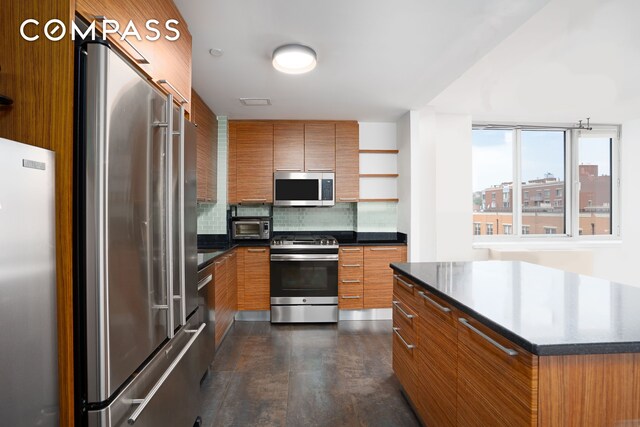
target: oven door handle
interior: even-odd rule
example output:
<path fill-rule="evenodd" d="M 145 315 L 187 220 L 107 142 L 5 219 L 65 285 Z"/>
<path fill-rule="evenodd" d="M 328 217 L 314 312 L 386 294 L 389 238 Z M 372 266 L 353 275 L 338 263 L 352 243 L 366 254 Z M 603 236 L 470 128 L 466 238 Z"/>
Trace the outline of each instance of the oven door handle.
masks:
<path fill-rule="evenodd" d="M 270 259 L 273 262 L 302 262 L 321 261 L 338 262 L 338 254 L 271 254 Z"/>

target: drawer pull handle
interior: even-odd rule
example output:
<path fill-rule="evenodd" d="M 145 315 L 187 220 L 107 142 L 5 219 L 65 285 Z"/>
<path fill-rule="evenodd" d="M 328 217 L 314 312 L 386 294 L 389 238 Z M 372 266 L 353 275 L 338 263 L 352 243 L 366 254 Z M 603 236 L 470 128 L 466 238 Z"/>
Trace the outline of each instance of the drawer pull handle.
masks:
<path fill-rule="evenodd" d="M 359 299 L 362 297 L 360 296 L 343 296 L 340 298 L 345 299 Z"/>
<path fill-rule="evenodd" d="M 393 327 L 393 329 L 394 333 L 398 336 L 407 349 L 411 350 L 415 348 L 415 345 L 407 343 L 407 341 L 403 338 L 399 332 L 400 328 L 396 327 Z"/>
<path fill-rule="evenodd" d="M 210 274 L 207 276 L 199 282 L 197 286 L 197 290 L 199 291 L 210 282 L 212 281 L 214 275 Z"/>
<path fill-rule="evenodd" d="M 359 264 L 342 264 L 342 267 L 351 268 L 357 268 L 362 266 Z"/>
<path fill-rule="evenodd" d="M 339 200 L 344 201 L 357 201 L 357 198 L 341 198 L 343 197 L 339 198 Z"/>
<path fill-rule="evenodd" d="M 372 248 L 369 250 L 374 251 L 397 251 L 398 249 L 397 247 L 393 247 L 391 248 Z"/>
<path fill-rule="evenodd" d="M 266 249 L 248 249 L 248 252 L 255 253 L 262 253 L 266 252 Z"/>
<path fill-rule="evenodd" d="M 345 252 L 359 252 L 362 250 L 359 248 L 343 248 L 342 251 Z"/>
<path fill-rule="evenodd" d="M 302 172 L 302 169 L 298 168 L 277 168 L 276 171 L 285 171 L 298 172 Z"/>
<path fill-rule="evenodd" d="M 306 169 L 310 172 L 333 172 L 333 168 L 308 168 L 310 169 Z"/>
<path fill-rule="evenodd" d="M 458 318 L 459 322 L 483 338 L 497 348 L 503 352 L 510 356 L 515 356 L 519 353 L 512 349 L 505 347 L 481 331 L 470 324 L 468 320 L 464 318 Z"/>
<path fill-rule="evenodd" d="M 414 285 L 407 282 L 402 279 L 397 275 L 394 275 L 394 278 L 400 283 L 408 290 L 412 290 L 414 287 Z"/>
<path fill-rule="evenodd" d="M 416 316 L 411 314 L 410 314 L 403 310 L 400 305 L 399 301 L 392 301 L 394 305 L 407 319 L 411 320 Z"/>
<path fill-rule="evenodd" d="M 259 198 L 257 199 L 242 199 L 242 202 L 266 202 L 266 198 Z"/>
<path fill-rule="evenodd" d="M 451 312 L 451 309 L 440 304 L 426 295 L 423 291 L 419 291 L 418 294 L 424 299 L 430 303 L 441 311 L 445 313 L 447 313 Z"/>
<path fill-rule="evenodd" d="M 360 283 L 360 280 L 342 280 L 342 283 Z"/>

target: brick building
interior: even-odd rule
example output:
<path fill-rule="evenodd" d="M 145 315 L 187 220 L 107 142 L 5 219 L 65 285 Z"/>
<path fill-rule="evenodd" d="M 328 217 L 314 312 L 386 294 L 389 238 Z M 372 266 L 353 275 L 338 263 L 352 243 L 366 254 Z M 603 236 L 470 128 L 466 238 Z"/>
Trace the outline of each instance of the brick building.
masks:
<path fill-rule="evenodd" d="M 548 174 L 543 178 L 528 181 L 521 186 L 522 218 L 522 234 L 565 234 L 565 182 Z M 598 165 L 579 165 L 580 192 L 579 197 L 580 234 L 611 234 L 610 208 L 611 196 L 611 177 L 607 175 L 598 175 Z M 473 234 L 480 235 L 513 234 L 513 182 L 504 182 L 481 191 L 481 196 L 474 192 Z"/>

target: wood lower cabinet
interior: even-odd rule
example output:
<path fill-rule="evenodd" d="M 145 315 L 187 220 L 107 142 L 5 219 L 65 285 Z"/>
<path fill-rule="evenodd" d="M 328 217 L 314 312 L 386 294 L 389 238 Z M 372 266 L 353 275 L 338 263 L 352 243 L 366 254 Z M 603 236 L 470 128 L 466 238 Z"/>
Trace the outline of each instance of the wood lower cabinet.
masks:
<path fill-rule="evenodd" d="M 336 176 L 336 202 L 357 202 L 359 197 L 359 124 L 356 122 L 338 122 L 335 126 Z"/>
<path fill-rule="evenodd" d="M 177 103 L 184 97 L 186 111 L 190 112 L 191 100 L 191 82 L 192 60 L 191 56 L 192 38 L 185 21 L 172 0 L 151 0 L 143 2 L 132 0 L 76 0 L 76 13 L 91 23 L 99 17 L 104 17 L 111 21 L 117 21 L 121 34 L 130 20 L 140 32 L 141 41 L 134 36 L 128 36 L 125 41 L 120 40 L 120 36 L 116 34 L 108 34 L 109 41 L 142 72 L 164 92 L 173 94 Z M 145 36 L 153 37 L 154 33 L 147 30 L 146 23 L 150 16 L 160 22 L 156 27 L 162 36 L 156 41 L 148 41 Z M 180 32 L 178 40 L 170 41 L 164 36 L 175 37 L 175 33 L 166 29 L 165 23 L 172 19 L 179 22 L 170 26 Z M 96 26 L 99 34 L 103 24 L 98 20 Z"/>
<path fill-rule="evenodd" d="M 217 160 L 218 144 L 217 140 L 218 128 L 217 119 L 215 115 L 198 94 L 192 90 L 192 102 L 191 121 L 197 126 L 196 131 L 197 159 L 197 201 L 215 202 L 217 199 Z"/>
<path fill-rule="evenodd" d="M 236 187 L 235 202 L 242 204 L 269 203 L 273 202 L 273 124 L 268 122 L 238 122 L 235 126 Z"/>
<path fill-rule="evenodd" d="M 270 253 L 268 248 L 264 247 L 242 247 L 236 249 L 237 254 L 237 306 L 239 311 L 252 310 L 270 310 Z"/>
<path fill-rule="evenodd" d="M 364 267 L 363 286 L 364 299 L 363 302 L 363 308 L 392 308 L 393 284 L 393 272 L 389 265 L 392 263 L 406 262 L 406 246 L 365 246 L 363 260 Z"/>
<path fill-rule="evenodd" d="M 339 309 L 362 309 L 364 296 L 363 293 L 363 286 L 364 268 L 363 264 L 364 248 L 361 246 L 350 246 L 348 247 L 340 247 L 339 252 L 338 285 Z"/>
<path fill-rule="evenodd" d="M 236 260 L 237 256 L 235 250 L 229 254 L 222 256 L 214 261 L 214 295 L 215 301 L 214 305 L 215 309 L 215 345 L 217 349 L 234 321 L 235 313 L 237 310 L 236 293 L 237 295 L 236 268 Z"/>

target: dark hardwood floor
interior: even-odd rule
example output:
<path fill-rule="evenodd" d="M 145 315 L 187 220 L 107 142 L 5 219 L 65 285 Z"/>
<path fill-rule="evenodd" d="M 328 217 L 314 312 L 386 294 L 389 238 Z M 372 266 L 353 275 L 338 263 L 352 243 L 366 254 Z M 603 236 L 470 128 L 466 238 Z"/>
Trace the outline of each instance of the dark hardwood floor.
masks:
<path fill-rule="evenodd" d="M 201 413 L 204 427 L 219 426 L 419 426 L 415 416 L 400 393 L 400 386 L 393 373 L 391 364 L 392 352 L 391 321 L 348 321 L 335 325 L 272 325 L 267 322 L 236 322 L 218 350 L 209 374 L 202 384 Z"/>

